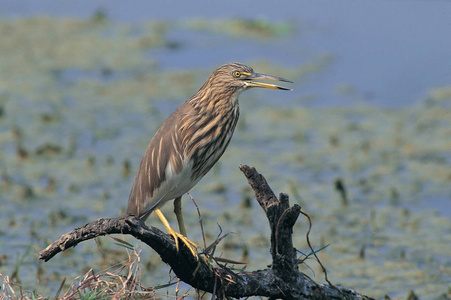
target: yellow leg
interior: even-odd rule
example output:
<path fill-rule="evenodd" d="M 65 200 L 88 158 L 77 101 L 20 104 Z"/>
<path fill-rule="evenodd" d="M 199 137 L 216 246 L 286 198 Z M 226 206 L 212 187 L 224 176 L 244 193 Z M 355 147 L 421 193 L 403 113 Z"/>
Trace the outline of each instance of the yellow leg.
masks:
<path fill-rule="evenodd" d="M 186 229 L 184 225 L 183 214 L 182 216 L 181 205 L 181 197 L 179 197 L 174 200 L 174 212 L 177 218 L 180 233 L 186 237 L 187 237 L 187 234 Z"/>
<path fill-rule="evenodd" d="M 197 258 L 197 251 L 194 249 L 198 248 L 198 246 L 187 238 L 181 234 L 176 232 L 170 225 L 166 218 L 164 216 L 160 209 L 155 209 L 154 211 L 158 216 L 163 224 L 166 228 L 169 234 L 171 234 L 174 238 L 177 250 L 179 249 L 178 246 L 178 239 L 179 239 L 186 245 L 193 255 Z"/>

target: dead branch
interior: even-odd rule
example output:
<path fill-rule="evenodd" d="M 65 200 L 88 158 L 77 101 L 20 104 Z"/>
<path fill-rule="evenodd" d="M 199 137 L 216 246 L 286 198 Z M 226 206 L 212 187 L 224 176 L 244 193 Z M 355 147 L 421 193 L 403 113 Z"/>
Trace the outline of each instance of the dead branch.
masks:
<path fill-rule="evenodd" d="M 148 227 L 138 218 L 134 216 L 127 216 L 118 218 L 102 219 L 92 222 L 63 235 L 56 241 L 40 252 L 40 259 L 47 261 L 57 254 L 84 241 L 100 236 L 112 234 L 129 234 L 142 241 L 156 251 L 164 262 L 168 264 L 180 279 L 197 289 L 209 292 L 216 292 L 217 296 L 221 298 L 225 296 L 238 298 L 253 296 L 264 296 L 273 299 L 372 299 L 345 287 L 318 284 L 299 271 L 296 250 L 293 246 L 292 239 L 293 227 L 302 208 L 297 205 L 290 207 L 288 195 L 281 193 L 278 200 L 263 176 L 252 167 L 245 165 L 239 165 L 255 193 L 256 199 L 265 212 L 267 216 L 271 230 L 271 246 L 270 250 L 272 257 L 271 268 L 252 272 L 234 273 L 229 268 L 209 264 L 202 258 L 197 261 L 182 243 L 178 252 L 172 237 L 153 227 Z"/>

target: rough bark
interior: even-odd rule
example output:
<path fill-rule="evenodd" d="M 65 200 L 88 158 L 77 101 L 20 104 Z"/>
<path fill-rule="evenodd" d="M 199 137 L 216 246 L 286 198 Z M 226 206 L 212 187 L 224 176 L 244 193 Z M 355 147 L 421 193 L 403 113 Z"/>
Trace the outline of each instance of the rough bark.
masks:
<path fill-rule="evenodd" d="M 249 183 L 253 189 L 257 200 L 267 216 L 271 230 L 271 248 L 272 262 L 270 268 L 253 272 L 235 273 L 226 267 L 217 266 L 213 267 L 203 259 L 196 260 L 182 242 L 178 252 L 172 237 L 153 227 L 148 227 L 138 218 L 134 216 L 127 216 L 118 218 L 102 219 L 92 222 L 63 235 L 56 241 L 40 252 L 40 259 L 47 261 L 60 252 L 68 248 L 76 246 L 80 242 L 100 236 L 112 234 L 129 234 L 142 241 L 156 251 L 165 263 L 170 265 L 175 274 L 183 281 L 197 289 L 209 292 L 215 291 L 220 298 L 225 296 L 238 298 L 253 296 L 264 296 L 275 299 L 372 299 L 346 287 L 317 284 L 298 270 L 298 263 L 296 253 L 292 241 L 292 235 L 293 227 L 301 211 L 301 207 L 297 205 L 290 207 L 288 195 L 281 193 L 278 200 L 264 178 L 254 168 L 246 165 L 240 165 L 241 170 L 247 178 Z"/>

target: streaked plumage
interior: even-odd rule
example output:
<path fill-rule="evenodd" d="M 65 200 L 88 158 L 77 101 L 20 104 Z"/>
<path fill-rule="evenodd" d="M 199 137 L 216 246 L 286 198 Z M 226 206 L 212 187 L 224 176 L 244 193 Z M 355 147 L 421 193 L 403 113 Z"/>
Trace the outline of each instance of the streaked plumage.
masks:
<path fill-rule="evenodd" d="M 232 63 L 220 67 L 214 72 L 196 94 L 177 108 L 161 126 L 150 142 L 143 156 L 135 177 L 128 202 L 127 213 L 139 216 L 145 220 L 151 212 L 157 209 L 170 200 L 180 197 L 191 189 L 211 168 L 223 154 L 230 141 L 239 117 L 238 97 L 241 92 L 251 87 L 264 87 L 288 90 L 275 85 L 252 81 L 257 78 L 273 80 L 289 81 L 284 79 L 256 73 L 250 67 L 237 63 Z"/>

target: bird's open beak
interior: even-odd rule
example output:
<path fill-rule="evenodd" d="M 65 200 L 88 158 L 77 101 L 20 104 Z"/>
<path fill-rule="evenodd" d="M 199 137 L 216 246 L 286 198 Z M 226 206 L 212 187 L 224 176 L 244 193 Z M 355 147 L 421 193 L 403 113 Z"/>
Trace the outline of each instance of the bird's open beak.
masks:
<path fill-rule="evenodd" d="M 258 79 L 262 80 L 266 80 L 281 81 L 286 82 L 293 83 L 292 81 L 279 77 L 272 76 L 258 73 L 253 73 L 248 76 L 241 79 L 246 82 L 249 87 L 258 87 L 276 89 L 283 90 L 287 90 L 291 91 L 292 89 L 287 88 L 272 84 L 255 81 L 253 81 Z"/>

